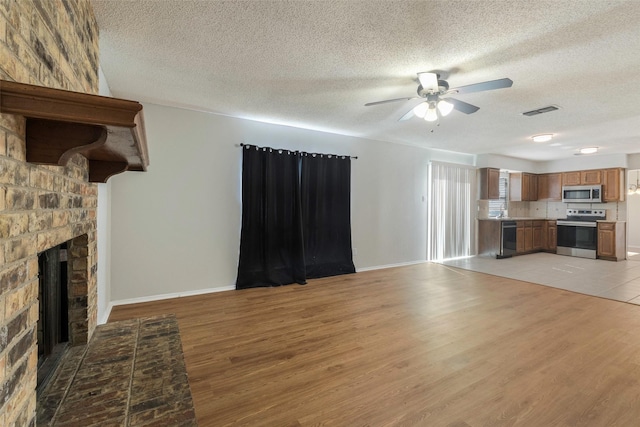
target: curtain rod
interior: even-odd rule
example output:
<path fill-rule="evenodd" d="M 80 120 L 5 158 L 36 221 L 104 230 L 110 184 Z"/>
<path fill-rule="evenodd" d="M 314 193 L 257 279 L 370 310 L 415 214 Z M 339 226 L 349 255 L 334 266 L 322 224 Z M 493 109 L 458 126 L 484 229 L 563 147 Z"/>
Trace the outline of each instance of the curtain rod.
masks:
<path fill-rule="evenodd" d="M 358 159 L 358 157 L 356 156 L 338 155 L 334 154 L 316 153 L 310 153 L 302 151 L 292 150 L 288 150 L 288 149 L 285 151 L 290 151 L 296 153 L 316 155 L 322 155 L 340 157 L 348 157 L 352 159 Z M 235 144 L 236 147 L 253 146 L 260 148 L 271 148 L 269 147 L 261 147 L 250 144 L 241 143 L 239 144 Z M 278 150 L 284 150 L 282 149 L 275 149 Z"/>

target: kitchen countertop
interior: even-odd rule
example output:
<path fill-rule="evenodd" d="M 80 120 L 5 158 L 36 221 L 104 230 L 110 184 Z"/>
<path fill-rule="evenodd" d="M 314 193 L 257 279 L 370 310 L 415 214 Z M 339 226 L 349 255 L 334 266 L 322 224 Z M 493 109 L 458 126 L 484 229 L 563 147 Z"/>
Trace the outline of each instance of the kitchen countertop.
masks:
<path fill-rule="evenodd" d="M 527 221 L 538 220 L 545 221 L 549 220 L 554 221 L 558 219 L 556 218 L 542 218 L 536 217 L 538 218 L 530 217 L 506 217 L 498 218 L 492 217 L 490 218 L 476 218 L 479 220 L 500 221 Z"/>
<path fill-rule="evenodd" d="M 536 220 L 545 221 L 551 221 L 564 220 L 564 218 L 542 218 L 536 217 L 538 218 L 530 217 L 509 217 L 497 218 L 494 217 L 490 218 L 477 218 L 477 220 L 482 221 L 532 221 Z M 616 223 L 616 222 L 625 223 L 626 221 L 610 219 L 603 220 L 596 220 L 596 222 L 611 223 L 611 222 Z"/>

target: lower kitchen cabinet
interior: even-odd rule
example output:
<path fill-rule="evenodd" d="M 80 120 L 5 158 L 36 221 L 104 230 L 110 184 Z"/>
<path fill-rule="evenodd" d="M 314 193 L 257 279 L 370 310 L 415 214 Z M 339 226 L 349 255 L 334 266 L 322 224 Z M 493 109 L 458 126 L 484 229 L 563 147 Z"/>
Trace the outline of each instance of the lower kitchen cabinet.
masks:
<path fill-rule="evenodd" d="M 521 220 L 517 222 L 516 235 L 516 253 L 519 254 L 525 253 L 525 247 L 524 228 L 524 224 Z"/>
<path fill-rule="evenodd" d="M 555 253 L 557 249 L 557 226 L 556 221 L 546 221 L 545 226 L 543 232 L 544 232 L 545 240 L 544 250 L 550 252 Z"/>
<path fill-rule="evenodd" d="M 516 221 L 516 255 L 519 255 L 543 251 L 557 253 L 557 220 L 539 220 L 523 219 Z M 626 259 L 626 223 L 621 221 L 597 221 L 597 258 L 616 261 Z M 500 253 L 501 220 L 480 220 L 478 226 L 478 254 L 494 256 Z"/>
<path fill-rule="evenodd" d="M 626 222 L 598 222 L 597 229 L 597 237 L 598 241 L 597 246 L 597 257 L 601 259 L 616 260 L 616 261 L 626 259 Z"/>
<path fill-rule="evenodd" d="M 500 253 L 501 227 L 501 221 L 497 220 L 478 220 L 478 255 L 488 255 L 494 257 Z"/>
<path fill-rule="evenodd" d="M 524 221 L 517 221 L 516 236 L 516 253 L 521 254 L 543 250 L 544 248 L 543 226 L 545 222 L 544 220 L 528 220 Z"/>
<path fill-rule="evenodd" d="M 539 251 L 543 249 L 543 221 L 533 221 L 532 229 L 533 243 L 533 251 Z"/>
<path fill-rule="evenodd" d="M 525 224 L 524 233 L 524 251 L 527 252 L 531 252 L 533 248 L 533 233 L 532 226 L 528 225 Z"/>

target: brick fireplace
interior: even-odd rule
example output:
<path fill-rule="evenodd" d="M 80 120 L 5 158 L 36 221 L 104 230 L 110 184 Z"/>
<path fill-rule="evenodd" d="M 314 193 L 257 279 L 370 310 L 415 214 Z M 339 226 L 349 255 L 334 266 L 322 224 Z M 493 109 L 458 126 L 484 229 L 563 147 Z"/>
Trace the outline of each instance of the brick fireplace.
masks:
<path fill-rule="evenodd" d="M 65 166 L 43 166 L 26 162 L 25 133 L 25 118 L 19 115 L 0 114 L 0 425 L 31 425 L 35 423 L 36 404 L 38 293 L 38 253 L 69 241 L 69 277 L 68 288 L 70 341 L 72 345 L 83 344 L 89 340 L 97 325 L 97 280 L 96 225 L 97 185 L 89 182 L 89 161 L 80 154 L 74 155 Z M 0 79 L 94 94 L 98 92 L 98 29 L 90 3 L 84 0 L 41 1 L 31 0 L 0 0 Z"/>

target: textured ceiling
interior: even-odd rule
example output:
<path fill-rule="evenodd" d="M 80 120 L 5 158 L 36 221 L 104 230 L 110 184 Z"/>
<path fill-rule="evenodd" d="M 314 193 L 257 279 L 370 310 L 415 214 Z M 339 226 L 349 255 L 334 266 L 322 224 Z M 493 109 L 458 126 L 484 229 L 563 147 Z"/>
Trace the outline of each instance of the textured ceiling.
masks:
<path fill-rule="evenodd" d="M 640 1 L 569 0 L 469 1 L 169 1 L 130 1 L 92 0 L 100 30 L 101 64 L 114 96 L 317 130 L 473 154 L 492 153 L 535 160 L 571 157 L 582 146 L 599 146 L 602 154 L 640 152 Z M 421 100 L 404 101 L 368 107 L 364 103 L 416 95 L 416 72 L 437 71 L 454 87 L 507 77 L 515 82 L 511 88 L 455 96 L 481 108 L 471 116 L 455 111 L 435 125 L 416 118 L 398 123 L 398 119 Z M 561 110 L 533 117 L 521 116 L 522 112 L 554 104 Z M 532 143 L 531 135 L 550 132 L 557 135 L 551 143 Z"/>

